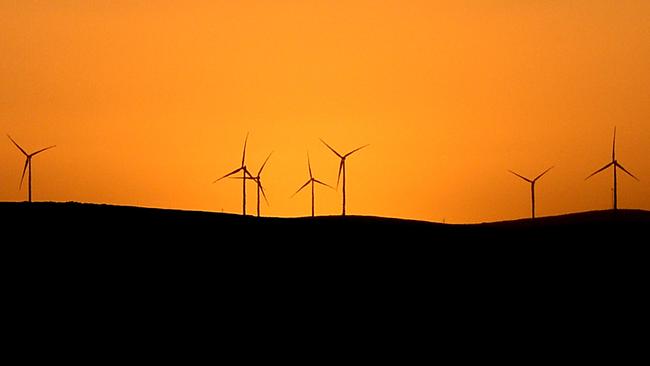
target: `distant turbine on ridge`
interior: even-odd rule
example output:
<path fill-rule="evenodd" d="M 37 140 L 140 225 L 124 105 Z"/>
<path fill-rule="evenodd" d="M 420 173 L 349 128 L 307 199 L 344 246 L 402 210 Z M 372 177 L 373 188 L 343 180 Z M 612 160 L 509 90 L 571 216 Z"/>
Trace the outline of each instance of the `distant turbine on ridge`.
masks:
<path fill-rule="evenodd" d="M 613 204 L 614 210 L 617 210 L 617 167 L 638 181 L 640 180 L 628 171 L 616 160 L 615 153 L 616 131 L 616 126 L 614 129 L 613 145 L 612 152 L 612 161 L 596 171 L 584 179 L 586 180 L 598 173 L 606 169 L 611 166 L 613 166 Z"/>
<path fill-rule="evenodd" d="M 29 166 L 28 187 L 28 202 L 32 202 L 32 158 L 36 155 L 42 152 L 52 148 L 57 145 L 50 146 L 39 150 L 30 154 L 29 154 L 23 149 L 12 139 L 10 135 L 7 135 L 17 148 L 25 155 L 26 159 L 20 182 L 19 189 L 22 188 L 22 184 L 24 179 L 25 172 Z"/>
<path fill-rule="evenodd" d="M 532 217 L 534 220 L 535 216 L 535 185 L 536 181 L 542 177 L 544 175 L 550 170 L 554 167 L 552 166 L 543 172 L 533 179 L 532 180 L 525 177 L 513 171 L 509 170 L 508 171 L 513 174 L 531 184 L 531 190 L 532 210 Z"/>
<path fill-rule="evenodd" d="M 309 154 L 307 154 L 308 158 L 309 180 L 294 193 L 291 197 L 295 196 L 298 193 L 308 185 L 311 184 L 311 216 L 314 217 L 315 215 L 315 210 L 314 187 L 315 183 L 317 183 L 328 187 L 334 189 L 334 188 L 327 184 L 320 181 L 320 180 L 316 179 L 313 177 L 310 163 Z"/>
<path fill-rule="evenodd" d="M 256 183 L 257 187 L 257 217 L 260 217 L 260 190 L 262 194 L 265 201 L 269 206 L 269 203 L 264 191 L 261 181 L 261 173 L 273 152 L 271 152 L 266 159 L 259 170 L 256 176 L 249 175 L 248 177 L 232 177 L 230 178 L 237 179 L 252 180 Z"/>
<path fill-rule="evenodd" d="M 240 167 L 225 175 L 219 178 L 212 182 L 215 183 L 218 181 L 242 171 L 243 177 L 242 175 L 243 193 L 243 214 L 245 217 L 246 213 L 246 176 L 252 177 L 245 164 L 245 160 L 247 140 L 249 134 L 247 133 L 244 144 L 242 159 Z"/>
<path fill-rule="evenodd" d="M 370 145 L 367 144 L 351 151 L 344 155 L 340 154 L 329 145 L 322 139 L 320 139 L 322 143 L 326 145 L 332 152 L 340 158 L 340 162 L 338 175 L 337 180 L 337 189 L 341 175 L 341 170 L 343 173 L 343 186 L 342 190 L 343 194 L 342 211 L 342 215 L 345 216 L 346 212 L 346 175 L 345 162 L 347 157 L 356 152 Z"/>

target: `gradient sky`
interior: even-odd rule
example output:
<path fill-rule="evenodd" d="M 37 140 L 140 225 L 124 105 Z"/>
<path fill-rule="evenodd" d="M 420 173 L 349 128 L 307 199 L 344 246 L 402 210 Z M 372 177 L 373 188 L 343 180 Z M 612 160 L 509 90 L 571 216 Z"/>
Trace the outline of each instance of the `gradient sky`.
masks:
<path fill-rule="evenodd" d="M 617 125 L 617 159 L 642 181 L 619 175 L 619 208 L 650 208 L 650 0 L 523 1 L 519 0 L 469 1 L 280 1 L 108 1 L 68 0 L 56 1 L 0 0 L 0 132 L 9 134 L 28 151 L 55 144 L 56 148 L 34 157 L 34 201 L 73 201 L 226 212 L 241 212 L 241 183 L 231 180 L 211 182 L 239 165 L 244 137 L 250 131 L 247 165 L 256 171 L 268 153 L 275 151 L 262 177 L 271 205 L 262 207 L 263 215 L 302 216 L 310 214 L 309 190 L 289 198 L 308 178 L 306 155 L 310 151 L 315 177 L 335 185 L 338 161 L 317 139 L 323 138 L 342 153 L 367 143 L 371 145 L 348 159 L 348 214 L 375 215 L 463 223 L 521 218 L 530 215 L 530 186 L 507 172 L 508 168 L 532 177 L 553 165 L 557 166 L 537 183 L 537 215 L 542 216 L 612 207 L 612 173 L 607 171 L 584 182 L 584 178 L 610 160 L 613 127 Z M 27 189 L 17 190 L 24 159 L 6 136 L 0 144 L 0 201 L 26 200 Z M 316 214 L 340 214 L 341 193 L 321 188 L 316 191 Z M 249 213 L 254 213 L 254 183 L 249 183 Z"/>

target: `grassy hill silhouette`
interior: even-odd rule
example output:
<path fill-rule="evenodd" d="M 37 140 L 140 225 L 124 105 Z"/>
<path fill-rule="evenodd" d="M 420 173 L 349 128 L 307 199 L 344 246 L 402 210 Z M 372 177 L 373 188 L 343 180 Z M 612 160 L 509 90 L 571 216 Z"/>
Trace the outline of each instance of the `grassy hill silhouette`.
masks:
<path fill-rule="evenodd" d="M 0 214 L 8 228 L 25 228 L 27 235 L 48 237 L 48 241 L 56 240 L 77 241 L 92 238 L 107 238 L 127 240 L 176 240 L 184 242 L 219 243 L 264 243 L 268 245 L 293 243 L 308 245 L 327 243 L 333 246 L 345 245 L 426 244 L 448 245 L 460 242 L 485 245 L 545 243 L 550 246 L 575 240 L 572 245 L 609 238 L 616 238 L 617 243 L 627 239 L 636 243 L 636 235 L 644 232 L 650 222 L 650 212 L 642 210 L 610 210 L 575 213 L 565 215 L 477 224 L 445 224 L 421 221 L 367 216 L 331 216 L 291 218 L 256 217 L 233 214 L 107 205 L 101 204 L 40 202 L 36 203 L 14 202 L 2 202 L 0 206 Z"/>
<path fill-rule="evenodd" d="M 139 322 L 143 314 L 151 314 L 151 323 L 159 324 L 171 314 L 183 314 L 199 325 L 214 313 L 252 321 L 322 319 L 322 323 L 348 324 L 361 322 L 370 329 L 385 325 L 386 315 L 412 325 L 432 320 L 446 332 L 464 332 L 468 325 L 489 324 L 485 329 L 503 327 L 503 323 L 536 329 L 560 327 L 568 322 L 589 328 L 603 313 L 614 310 L 623 317 L 642 290 L 649 212 L 640 210 L 599 211 L 481 224 L 455 225 L 365 216 L 298 218 L 259 218 L 229 214 L 93 204 L 40 202 L 36 203 L 0 203 L 5 238 L 2 245 L 8 279 L 17 312 L 68 314 L 63 319 L 84 319 L 97 316 Z"/>
<path fill-rule="evenodd" d="M 84 288 L 118 281 L 132 293 L 151 286 L 191 288 L 198 293 L 228 287 L 232 293 L 246 292 L 248 288 L 263 288 L 271 297 L 279 284 L 290 284 L 292 298 L 306 289 L 326 287 L 328 291 L 358 296 L 357 292 L 371 287 L 379 294 L 388 286 L 394 291 L 427 294 L 431 292 L 473 299 L 475 291 L 486 298 L 494 296 L 495 286 L 502 288 L 499 296 L 515 299 L 524 288 L 532 296 L 540 291 L 574 297 L 574 293 L 590 288 L 596 293 L 605 286 L 611 289 L 631 288 L 643 278 L 650 212 L 642 210 L 593 211 L 556 216 L 479 224 L 446 224 L 368 216 L 335 216 L 292 218 L 259 218 L 232 214 L 78 203 L 24 203 L 3 202 L 0 207 L 5 235 L 3 251 L 17 278 L 30 278 L 30 286 L 54 275 L 58 282 L 82 283 Z M 472 300 L 462 306 L 472 306 Z"/>

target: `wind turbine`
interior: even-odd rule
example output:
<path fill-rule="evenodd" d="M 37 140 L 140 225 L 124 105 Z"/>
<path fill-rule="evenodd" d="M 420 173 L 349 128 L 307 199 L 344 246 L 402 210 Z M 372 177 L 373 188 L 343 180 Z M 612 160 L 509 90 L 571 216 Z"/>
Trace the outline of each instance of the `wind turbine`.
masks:
<path fill-rule="evenodd" d="M 12 139 L 10 135 L 7 135 L 17 148 L 25 155 L 26 159 L 24 167 L 21 178 L 19 189 L 22 188 L 22 184 L 24 179 L 25 172 L 29 166 L 28 187 L 28 202 L 32 202 L 32 158 L 36 155 L 42 152 L 52 148 L 57 145 L 50 146 L 29 154 L 23 149 Z"/>
<path fill-rule="evenodd" d="M 307 154 L 308 158 L 308 162 L 309 176 L 310 176 L 309 180 L 294 193 L 291 197 L 293 197 L 294 196 L 308 185 L 311 184 L 311 216 L 313 217 L 315 216 L 314 212 L 315 212 L 314 206 L 315 208 L 314 189 L 315 183 L 317 183 L 328 187 L 334 189 L 334 188 L 327 184 L 320 181 L 320 180 L 316 179 L 313 177 L 311 168 L 310 163 L 309 154 Z"/>
<path fill-rule="evenodd" d="M 249 134 L 247 133 L 244 144 L 242 159 L 240 167 L 225 175 L 220 178 L 212 182 L 215 183 L 218 181 L 242 171 L 243 199 L 243 215 L 246 216 L 246 176 L 252 177 L 245 164 L 245 160 L 247 140 Z"/>
<path fill-rule="evenodd" d="M 263 187 L 261 183 L 261 173 L 273 152 L 271 152 L 266 159 L 259 170 L 256 176 L 249 175 L 248 177 L 244 176 L 245 177 L 233 177 L 231 178 L 236 179 L 253 180 L 257 185 L 257 217 L 260 217 L 260 190 L 268 206 L 269 203 L 264 191 Z"/>
<path fill-rule="evenodd" d="M 533 179 L 532 180 L 525 177 L 513 171 L 509 170 L 508 171 L 513 174 L 531 184 L 531 190 L 532 210 L 532 217 L 534 220 L 535 216 L 535 185 L 536 181 L 542 177 L 544 175 L 550 170 L 554 167 L 552 166 L 543 172 Z"/>
<path fill-rule="evenodd" d="M 343 155 L 340 154 L 329 145 L 322 139 L 320 139 L 322 143 L 326 145 L 329 149 L 341 159 L 337 180 L 337 189 L 341 175 L 341 170 L 343 173 L 343 186 L 342 190 L 343 194 L 342 213 L 342 216 L 345 216 L 346 210 L 345 212 L 346 196 L 346 177 L 345 162 L 347 157 L 356 152 L 368 146 L 368 144 L 355 149 Z"/>
<path fill-rule="evenodd" d="M 616 160 L 615 153 L 616 131 L 616 126 L 614 129 L 613 145 L 612 152 L 612 161 L 590 175 L 584 180 L 586 180 L 598 173 L 606 169 L 611 166 L 613 166 L 613 204 L 614 210 L 617 210 L 617 167 L 638 181 L 640 180 L 628 171 Z"/>

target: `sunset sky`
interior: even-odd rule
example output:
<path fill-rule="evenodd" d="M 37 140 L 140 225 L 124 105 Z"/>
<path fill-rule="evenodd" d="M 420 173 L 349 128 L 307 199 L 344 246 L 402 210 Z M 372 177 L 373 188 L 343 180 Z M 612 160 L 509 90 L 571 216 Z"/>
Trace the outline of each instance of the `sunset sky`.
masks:
<path fill-rule="evenodd" d="M 608 170 L 586 181 L 585 177 L 610 161 L 613 128 L 617 125 L 617 159 L 641 181 L 619 174 L 619 207 L 650 210 L 650 0 L 589 0 L 359 1 L 259 0 L 216 1 L 0 0 L 0 201 L 26 201 L 27 189 L 17 190 L 25 158 L 5 136 L 9 134 L 28 151 L 58 145 L 33 159 L 33 193 L 35 201 L 69 201 L 241 213 L 241 183 L 234 180 L 212 181 L 239 166 L 244 138 L 249 131 L 247 165 L 255 173 L 266 156 L 274 150 L 262 178 L 271 205 L 261 207 L 266 216 L 306 216 L 310 214 L 309 189 L 289 198 L 308 179 L 307 154 L 309 150 L 315 177 L 335 186 L 339 160 L 319 141 L 320 137 L 343 153 L 365 144 L 371 144 L 347 160 L 348 214 L 387 216 L 453 223 L 469 223 L 522 218 L 530 215 L 530 186 L 506 171 L 510 169 L 530 178 L 555 165 L 536 185 L 538 216 L 612 208 L 612 173 Z M 316 214 L 340 214 L 341 192 L 316 187 Z M 249 213 L 254 215 L 255 185 L 249 182 Z"/>

